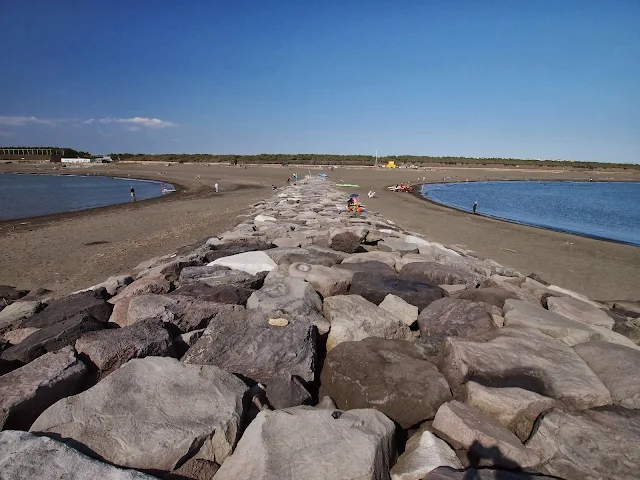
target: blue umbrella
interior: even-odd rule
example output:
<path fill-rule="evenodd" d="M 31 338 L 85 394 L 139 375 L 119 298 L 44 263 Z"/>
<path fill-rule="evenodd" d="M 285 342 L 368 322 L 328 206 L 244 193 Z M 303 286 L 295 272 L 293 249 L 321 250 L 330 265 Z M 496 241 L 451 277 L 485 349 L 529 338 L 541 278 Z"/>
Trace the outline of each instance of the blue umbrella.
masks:
<path fill-rule="evenodd" d="M 354 193 L 352 194 L 351 194 L 349 198 L 352 198 L 359 197 L 359 195 L 355 193 Z"/>

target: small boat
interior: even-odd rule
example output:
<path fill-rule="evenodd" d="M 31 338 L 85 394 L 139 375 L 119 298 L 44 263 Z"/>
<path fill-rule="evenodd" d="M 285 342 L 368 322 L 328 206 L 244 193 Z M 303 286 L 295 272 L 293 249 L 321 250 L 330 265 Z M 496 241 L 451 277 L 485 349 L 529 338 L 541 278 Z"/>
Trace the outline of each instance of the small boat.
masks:
<path fill-rule="evenodd" d="M 328 175 L 324 173 L 317 174 L 319 175 L 317 176 L 321 177 L 325 178 L 329 176 Z"/>

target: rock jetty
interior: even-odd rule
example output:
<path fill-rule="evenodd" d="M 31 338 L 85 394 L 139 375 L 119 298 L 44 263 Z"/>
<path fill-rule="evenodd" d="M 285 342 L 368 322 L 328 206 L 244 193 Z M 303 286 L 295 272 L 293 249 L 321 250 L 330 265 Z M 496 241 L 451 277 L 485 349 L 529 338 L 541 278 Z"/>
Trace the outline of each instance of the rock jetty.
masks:
<path fill-rule="evenodd" d="M 537 274 L 526 275 L 458 247 L 441 245 L 372 212 L 347 213 L 345 195 L 323 178 L 308 178 L 255 205 L 232 230 L 175 253 L 145 261 L 132 270 L 72 295 L 51 300 L 45 290 L 30 292 L 0 285 L 0 478 L 290 480 L 342 479 L 393 480 L 565 478 L 571 480 L 637 478 L 640 464 L 640 302 L 598 303 L 577 293 L 546 283 Z"/>

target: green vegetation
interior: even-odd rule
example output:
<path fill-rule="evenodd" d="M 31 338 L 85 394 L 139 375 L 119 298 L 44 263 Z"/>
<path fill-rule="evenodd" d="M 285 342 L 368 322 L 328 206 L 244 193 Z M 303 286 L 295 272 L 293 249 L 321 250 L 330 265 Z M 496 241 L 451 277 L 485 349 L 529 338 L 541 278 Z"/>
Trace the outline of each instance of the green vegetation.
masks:
<path fill-rule="evenodd" d="M 352 165 L 369 166 L 375 164 L 375 157 L 370 155 L 297 154 L 270 154 L 248 155 L 214 154 L 160 154 L 156 155 L 123 153 L 110 153 L 112 160 L 128 160 L 143 161 L 226 163 L 237 164 L 285 164 L 308 165 Z M 479 158 L 457 157 L 414 156 L 405 155 L 401 156 L 378 157 L 378 165 L 385 165 L 390 159 L 398 165 L 410 166 L 449 165 L 460 165 L 483 166 L 487 165 L 557 167 L 590 169 L 603 168 L 640 169 L 640 165 L 636 164 L 587 162 L 554 160 L 530 160 L 507 158 Z"/>

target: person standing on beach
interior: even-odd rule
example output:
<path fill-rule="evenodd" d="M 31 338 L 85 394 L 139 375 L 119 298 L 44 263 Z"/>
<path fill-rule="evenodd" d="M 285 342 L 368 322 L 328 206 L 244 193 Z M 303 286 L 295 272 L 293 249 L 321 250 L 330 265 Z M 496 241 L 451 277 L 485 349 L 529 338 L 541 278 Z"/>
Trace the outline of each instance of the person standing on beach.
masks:
<path fill-rule="evenodd" d="M 219 184 L 216 182 L 214 185 L 214 189 L 217 194 L 219 191 Z"/>
<path fill-rule="evenodd" d="M 478 201 L 475 201 L 473 207 L 473 213 L 476 214 L 477 207 L 478 205 Z"/>
<path fill-rule="evenodd" d="M 130 193 L 132 200 L 132 202 L 134 202 L 136 201 L 135 190 L 133 186 L 130 189 Z"/>

